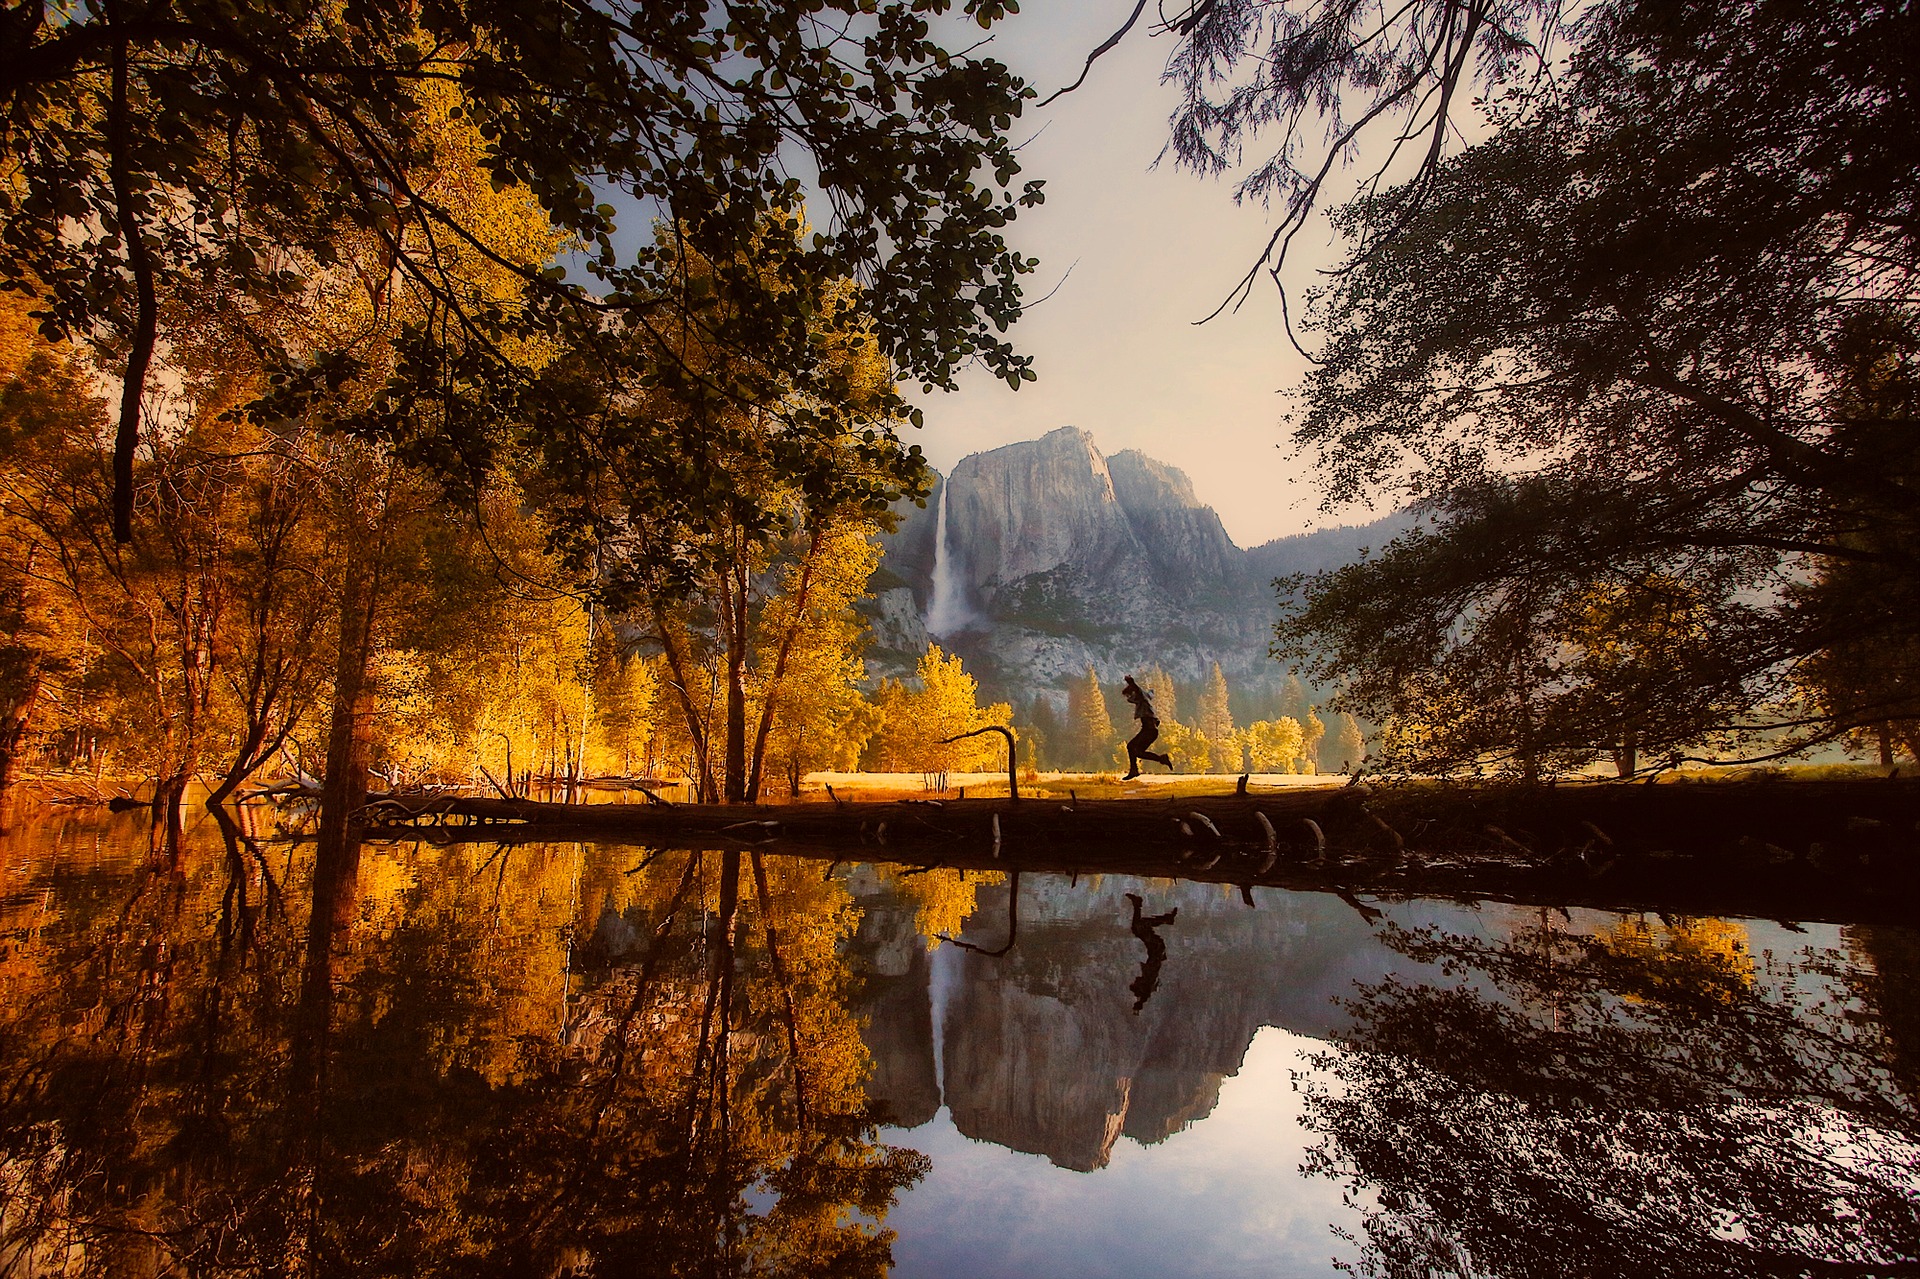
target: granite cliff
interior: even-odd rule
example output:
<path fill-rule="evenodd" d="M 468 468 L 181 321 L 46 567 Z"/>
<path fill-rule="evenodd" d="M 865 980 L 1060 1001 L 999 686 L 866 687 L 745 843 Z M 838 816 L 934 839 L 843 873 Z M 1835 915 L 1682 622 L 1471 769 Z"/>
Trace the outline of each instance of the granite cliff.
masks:
<path fill-rule="evenodd" d="M 993 695 L 1055 685 L 1093 665 L 1104 677 L 1158 663 L 1180 680 L 1199 680 L 1216 660 L 1231 678 L 1268 678 L 1278 674 L 1265 654 L 1276 609 L 1270 581 L 1282 573 L 1326 567 L 1353 559 L 1362 545 L 1379 545 L 1408 525 L 1405 517 L 1277 541 L 1249 551 L 1238 548 L 1180 470 L 1132 450 L 1104 457 L 1083 429 L 1066 427 L 1034 440 L 968 456 L 937 484 L 925 508 L 903 507 L 866 606 L 876 643 L 869 662 L 878 674 L 904 674 L 932 638 L 960 654 Z"/>

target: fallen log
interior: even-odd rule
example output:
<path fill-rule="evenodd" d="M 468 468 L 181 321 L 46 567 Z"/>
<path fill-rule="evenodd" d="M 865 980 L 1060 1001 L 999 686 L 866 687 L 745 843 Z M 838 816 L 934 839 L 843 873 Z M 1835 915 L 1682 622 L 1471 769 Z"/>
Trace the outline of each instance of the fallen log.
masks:
<path fill-rule="evenodd" d="M 390 823 L 380 835 L 403 837 L 417 829 L 396 810 L 417 803 L 415 822 L 470 821 L 432 831 L 435 842 L 574 839 L 652 846 L 709 847 L 746 822 L 777 822 L 777 834 L 761 847 L 796 855 L 846 857 L 868 831 L 892 860 L 938 844 L 941 863 L 964 868 L 1082 869 L 1243 882 L 1284 888 L 1344 883 L 1367 891 L 1537 898 L 1632 908 L 1659 902 L 1664 909 L 1843 919 L 1905 919 L 1920 914 L 1920 782 L 1708 783 L 1624 786 L 1378 788 L 1366 798 L 1337 790 L 1205 798 L 1211 826 L 1223 835 L 1195 844 L 1192 799 L 1078 799 L 1067 812 L 1056 805 L 978 799 L 947 801 L 940 827 L 924 821 L 925 805 L 853 802 L 775 805 L 567 805 L 520 799 L 395 797 L 381 806 Z M 1593 846 L 1595 828 L 1607 832 L 1606 856 L 1546 858 L 1540 850 Z M 1382 839 L 1383 824 L 1402 839 Z"/>

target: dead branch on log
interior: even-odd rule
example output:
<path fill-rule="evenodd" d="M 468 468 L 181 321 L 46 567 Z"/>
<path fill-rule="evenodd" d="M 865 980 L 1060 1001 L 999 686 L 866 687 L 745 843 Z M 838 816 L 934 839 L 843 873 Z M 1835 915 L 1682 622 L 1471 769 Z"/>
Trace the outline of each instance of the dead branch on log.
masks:
<path fill-rule="evenodd" d="M 1010 802 L 1018 802 L 1020 797 L 1018 793 L 1015 742 L 1015 736 L 1011 729 L 1003 726 L 989 725 L 941 740 L 941 744 L 948 744 L 986 733 L 999 733 L 1004 737 L 1007 745 L 1007 766 L 1010 794 Z M 964 796 L 964 787 L 960 793 Z"/>

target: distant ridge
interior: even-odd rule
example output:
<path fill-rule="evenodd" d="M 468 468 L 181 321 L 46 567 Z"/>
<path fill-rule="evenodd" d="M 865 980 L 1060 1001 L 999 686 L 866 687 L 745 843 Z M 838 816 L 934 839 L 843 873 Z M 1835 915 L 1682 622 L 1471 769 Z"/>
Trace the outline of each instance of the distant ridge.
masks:
<path fill-rule="evenodd" d="M 1274 539 L 1244 552 L 1249 571 L 1262 581 L 1295 573 L 1317 573 L 1356 562 L 1366 550 L 1378 552 L 1390 541 L 1417 526 L 1417 516 L 1410 510 L 1401 510 L 1367 523 L 1337 526 Z"/>

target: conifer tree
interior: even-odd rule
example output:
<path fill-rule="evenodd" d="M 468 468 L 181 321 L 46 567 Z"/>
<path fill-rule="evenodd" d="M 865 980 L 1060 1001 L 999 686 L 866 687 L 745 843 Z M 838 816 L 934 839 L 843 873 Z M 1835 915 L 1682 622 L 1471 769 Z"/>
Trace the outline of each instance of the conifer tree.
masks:
<path fill-rule="evenodd" d="M 1297 721 L 1304 725 L 1312 711 L 1307 690 L 1297 673 L 1290 670 L 1287 675 L 1280 694 L 1279 714 Z"/>
<path fill-rule="evenodd" d="M 1020 732 L 1025 744 L 1025 757 L 1028 765 L 1037 769 L 1057 765 L 1062 744 L 1062 725 L 1059 713 L 1054 709 L 1051 699 L 1043 695 L 1036 695 L 1026 718 L 1026 727 Z"/>
<path fill-rule="evenodd" d="M 1159 719 L 1170 723 L 1179 719 L 1177 695 L 1172 677 L 1159 665 L 1155 665 L 1137 680 L 1138 684 L 1147 694 Z"/>
<path fill-rule="evenodd" d="M 1225 741 L 1235 732 L 1230 707 L 1230 693 L 1221 667 L 1216 661 L 1212 666 L 1200 696 L 1194 726 L 1200 732 L 1216 743 Z"/>
<path fill-rule="evenodd" d="M 1235 772 L 1241 768 L 1244 743 L 1235 729 L 1230 707 L 1230 692 L 1220 665 L 1215 661 L 1203 686 L 1197 708 L 1195 730 L 1211 744 L 1211 772 Z"/>
<path fill-rule="evenodd" d="M 1083 679 L 1073 681 L 1069 688 L 1066 731 L 1069 757 L 1072 763 L 1084 768 L 1097 769 L 1109 766 L 1114 762 L 1111 758 L 1117 735 L 1096 671 L 1089 665 Z"/>
<path fill-rule="evenodd" d="M 1341 772 L 1351 773 L 1358 769 L 1366 758 L 1366 746 L 1364 737 L 1352 715 L 1342 711 L 1337 717 L 1336 728 L 1332 746 L 1332 756 L 1340 760 Z"/>

